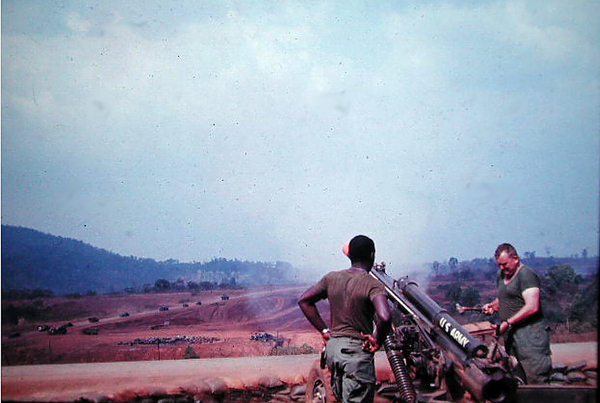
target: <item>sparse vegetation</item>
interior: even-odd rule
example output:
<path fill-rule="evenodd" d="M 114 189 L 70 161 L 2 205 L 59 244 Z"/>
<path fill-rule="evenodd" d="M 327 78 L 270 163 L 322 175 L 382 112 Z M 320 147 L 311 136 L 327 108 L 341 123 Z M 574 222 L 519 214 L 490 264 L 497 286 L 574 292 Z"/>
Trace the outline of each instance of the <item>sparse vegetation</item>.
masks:
<path fill-rule="evenodd" d="M 581 269 L 584 274 L 589 270 L 589 262 L 598 262 L 594 258 L 537 258 L 534 253 L 527 253 L 528 258 L 535 263 L 535 270 L 540 277 L 542 284 L 541 293 L 545 319 L 560 336 L 561 341 L 567 339 L 564 334 L 575 334 L 597 331 L 598 276 L 597 267 L 593 275 L 582 275 L 570 265 L 564 262 L 577 262 L 586 265 Z M 494 298 L 496 294 L 497 269 L 492 260 L 482 259 L 474 259 L 466 262 L 452 263 L 458 268 L 453 271 L 437 262 L 433 264 L 428 293 L 443 307 L 453 314 L 457 314 L 455 307 L 456 303 L 466 306 L 477 306 Z M 486 320 L 494 321 L 498 314 L 490 316 L 472 312 L 456 318 L 463 323 Z M 542 262 L 553 264 L 544 268 Z M 468 271 L 469 275 L 459 274 Z"/>
<path fill-rule="evenodd" d="M 185 351 L 184 355 L 184 359 L 194 359 L 199 358 L 199 356 L 195 349 L 190 345 L 189 344 Z"/>
<path fill-rule="evenodd" d="M 293 346 L 286 346 L 288 347 L 280 346 L 274 347 L 271 352 L 271 355 L 277 356 L 286 355 L 292 355 L 313 354 L 317 354 L 320 352 L 313 347 L 305 343 L 301 347 Z"/>
<path fill-rule="evenodd" d="M 7 304 L 9 305 L 2 304 L 2 311 L 1 320 L 2 324 L 10 324 L 17 325 L 20 319 L 31 320 L 36 320 L 43 317 L 49 308 L 44 308 L 41 300 L 37 300 L 32 303 L 24 304 Z"/>
<path fill-rule="evenodd" d="M 575 298 L 568 315 L 569 319 L 576 324 L 575 331 L 584 331 L 597 330 L 598 314 L 598 276 L 596 274 L 588 284 L 581 288 Z"/>
<path fill-rule="evenodd" d="M 466 306 L 474 306 L 479 305 L 481 301 L 481 297 L 478 289 L 474 287 L 468 286 L 462 290 L 462 293 L 460 299 L 460 304 Z"/>
<path fill-rule="evenodd" d="M 31 289 L 23 288 L 25 289 L 20 289 L 2 290 L 2 300 L 10 301 L 19 300 L 32 300 L 40 298 L 49 298 L 54 296 L 54 292 L 50 290 L 46 289 Z"/>

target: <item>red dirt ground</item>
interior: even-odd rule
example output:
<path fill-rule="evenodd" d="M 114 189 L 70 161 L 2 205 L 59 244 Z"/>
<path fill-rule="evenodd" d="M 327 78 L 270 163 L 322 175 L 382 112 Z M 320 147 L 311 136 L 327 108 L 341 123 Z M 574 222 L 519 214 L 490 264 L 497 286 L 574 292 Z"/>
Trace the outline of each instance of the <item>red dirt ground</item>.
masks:
<path fill-rule="evenodd" d="M 233 385 L 257 382 L 256 376 L 274 374 L 299 381 L 305 376 L 316 356 L 298 356 L 228 359 L 218 360 L 227 357 L 257 357 L 270 355 L 275 344 L 249 340 L 252 334 L 265 332 L 285 338 L 284 347 L 299 347 L 306 343 L 316 349 L 320 348 L 320 337 L 304 317 L 298 307 L 297 301 L 305 286 L 293 286 L 246 290 L 208 291 L 195 295 L 184 293 L 86 297 L 78 300 L 55 299 L 44 301 L 45 306 L 52 306 L 50 313 L 54 320 L 49 324 L 55 326 L 71 321 L 73 325 L 65 335 L 52 335 L 35 331 L 38 322 L 21 323 L 17 326 L 2 326 L 2 399 L 18 399 L 18 393 L 28 393 L 26 400 L 46 400 L 58 396 L 69 400 L 74 393 L 81 396 L 83 383 L 89 393 L 108 393 L 105 389 L 107 384 L 123 387 L 149 388 L 158 384 L 165 388 L 175 388 L 193 379 L 197 381 L 202 373 L 207 377 L 218 375 L 231 381 Z M 178 335 L 219 338 L 215 343 L 190 344 L 200 358 L 212 358 L 216 360 L 183 360 L 188 344 L 162 345 L 138 345 L 124 344 L 139 338 L 160 337 L 173 337 Z M 597 366 L 596 342 L 569 347 L 553 345 L 554 359 L 567 364 L 585 358 L 590 366 Z M 84 335 L 81 331 L 87 328 L 98 328 L 98 335 Z M 323 303 L 319 305 L 325 319 L 329 318 L 328 305 Z M 88 365 L 35 365 L 40 364 L 72 364 L 76 363 L 107 363 Z M 87 317 L 95 316 L 101 319 L 96 323 L 89 323 Z M 169 311 L 158 311 L 161 305 L 169 305 Z M 151 330 L 151 326 L 167 324 L 159 330 Z M 20 337 L 8 338 L 9 334 L 19 331 Z M 220 299 L 223 292 L 230 296 L 229 300 Z M 126 363 L 126 361 L 154 361 L 143 363 Z M 129 317 L 119 317 L 125 311 L 129 312 Z M 36 391 L 46 394 L 37 398 Z M 183 301 L 187 301 L 190 307 L 183 307 Z"/>
<path fill-rule="evenodd" d="M 299 347 L 306 343 L 319 348 L 319 338 L 298 308 L 297 301 L 305 286 L 296 286 L 247 290 L 226 290 L 229 300 L 221 300 L 222 291 L 207 291 L 193 296 L 189 293 L 156 294 L 90 297 L 74 300 L 49 300 L 45 304 L 54 304 L 55 316 L 64 319 L 44 324 L 56 326 L 69 322 L 73 323 L 65 335 L 52 335 L 35 331 L 38 322 L 22 323 L 17 326 L 3 326 L 2 349 L 2 365 L 19 365 L 177 359 L 184 358 L 187 343 L 172 345 L 135 345 L 125 344 L 137 339 L 156 337 L 194 336 L 220 339 L 214 343 L 190 344 L 200 358 L 255 356 L 269 355 L 275 344 L 249 340 L 252 334 L 266 332 L 285 339 L 284 347 L 293 346 Z M 98 335 L 84 335 L 82 330 L 97 327 Z M 98 323 L 89 323 L 87 318 L 93 316 L 100 318 Z M 22 337 L 12 338 L 6 337 L 13 332 L 20 332 Z M 158 311 L 161 305 L 169 306 L 169 311 Z M 167 324 L 158 330 L 150 330 L 154 326 Z M 327 305 L 323 305 L 324 316 L 328 317 Z M 118 315 L 126 311 L 131 315 L 123 318 Z M 182 301 L 188 301 L 189 307 L 183 307 Z M 195 305 L 200 300 L 203 305 Z"/>

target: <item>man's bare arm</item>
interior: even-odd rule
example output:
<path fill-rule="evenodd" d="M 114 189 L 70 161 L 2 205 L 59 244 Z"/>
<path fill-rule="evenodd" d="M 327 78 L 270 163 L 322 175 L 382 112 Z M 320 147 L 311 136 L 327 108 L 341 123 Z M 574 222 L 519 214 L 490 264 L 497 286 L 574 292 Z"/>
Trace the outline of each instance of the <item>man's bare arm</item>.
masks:
<path fill-rule="evenodd" d="M 303 293 L 300 298 L 298 303 L 302 311 L 311 324 L 318 330 L 321 332 L 328 327 L 327 326 L 321 316 L 316 306 L 317 302 L 326 298 L 327 298 L 326 293 L 315 286 L 312 286 Z"/>
<path fill-rule="evenodd" d="M 376 325 L 375 334 L 377 343 L 380 347 L 383 343 L 391 327 L 391 315 L 388 303 L 387 297 L 384 295 L 376 295 L 373 300 L 376 312 Z"/>
<path fill-rule="evenodd" d="M 500 332 L 503 333 L 508 329 L 509 325 L 515 325 L 519 322 L 525 320 L 539 311 L 540 307 L 540 289 L 536 287 L 525 289 L 522 293 L 523 298 L 525 303 L 523 307 L 513 315 L 506 320 L 501 323 Z"/>

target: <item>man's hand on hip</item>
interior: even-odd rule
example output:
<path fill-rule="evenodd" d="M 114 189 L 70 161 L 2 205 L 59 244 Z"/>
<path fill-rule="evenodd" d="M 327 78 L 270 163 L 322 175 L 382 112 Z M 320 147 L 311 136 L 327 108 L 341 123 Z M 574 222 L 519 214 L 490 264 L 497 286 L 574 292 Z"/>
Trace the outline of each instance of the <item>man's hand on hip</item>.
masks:
<path fill-rule="evenodd" d="M 327 342 L 331 339 L 331 334 L 330 330 L 326 328 L 322 331 L 321 332 L 323 346 L 326 346 Z"/>
<path fill-rule="evenodd" d="M 363 351 L 374 353 L 379 350 L 381 346 L 377 344 L 376 338 L 371 334 L 366 335 L 362 333 L 361 332 L 361 337 L 366 339 L 364 342 L 362 347 Z"/>

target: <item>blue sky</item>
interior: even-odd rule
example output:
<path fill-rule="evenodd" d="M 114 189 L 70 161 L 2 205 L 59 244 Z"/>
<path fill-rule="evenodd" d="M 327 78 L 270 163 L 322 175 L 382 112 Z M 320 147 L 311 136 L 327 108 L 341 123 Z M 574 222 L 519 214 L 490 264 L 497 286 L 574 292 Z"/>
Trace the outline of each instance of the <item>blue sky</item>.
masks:
<path fill-rule="evenodd" d="M 460 259 L 491 256 L 497 244 L 510 241 L 521 251 L 535 251 L 540 256 L 598 252 L 600 85 L 600 3 L 592 1 L 392 2 L 279 1 L 275 2 L 205 1 L 201 2 L 2 1 L 2 222 L 78 239 L 123 255 L 201 262 L 216 257 L 289 262 L 301 268 L 326 271 L 347 265 L 340 246 L 358 232 L 374 237 L 380 259 L 400 267 L 456 256 Z"/>

